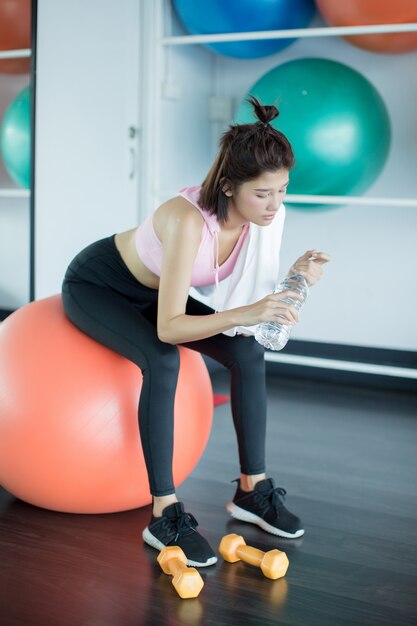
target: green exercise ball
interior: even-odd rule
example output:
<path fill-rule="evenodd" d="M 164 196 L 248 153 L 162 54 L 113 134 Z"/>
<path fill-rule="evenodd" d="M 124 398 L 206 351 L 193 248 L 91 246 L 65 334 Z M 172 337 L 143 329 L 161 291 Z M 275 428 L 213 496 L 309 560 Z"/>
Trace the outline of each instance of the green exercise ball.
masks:
<path fill-rule="evenodd" d="M 30 188 L 30 167 L 31 159 L 30 150 L 31 146 L 30 125 L 30 88 L 27 87 L 17 95 L 6 110 L 3 120 L 0 133 L 0 139 L 1 153 L 6 170 L 14 182 L 18 185 L 25 188 Z"/>
<path fill-rule="evenodd" d="M 286 135 L 291 143 L 295 154 L 296 164 L 291 173 L 288 193 L 324 195 L 359 195 L 368 189 L 381 173 L 389 152 L 391 131 L 388 113 L 382 98 L 370 82 L 357 71 L 341 63 L 321 58 L 302 58 L 279 65 L 260 78 L 245 97 L 252 93 L 264 104 L 276 104 L 281 114 L 271 124 Z M 255 122 L 251 106 L 243 100 L 237 111 L 236 123 Z M 308 205 L 292 204 L 292 208 L 315 209 L 334 208 L 334 205 Z"/>

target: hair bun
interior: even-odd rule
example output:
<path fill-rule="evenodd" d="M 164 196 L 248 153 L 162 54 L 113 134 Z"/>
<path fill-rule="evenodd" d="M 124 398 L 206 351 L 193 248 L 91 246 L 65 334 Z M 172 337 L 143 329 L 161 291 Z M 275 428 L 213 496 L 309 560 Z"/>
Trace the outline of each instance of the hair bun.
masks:
<path fill-rule="evenodd" d="M 273 120 L 279 116 L 279 111 L 275 105 L 262 105 L 260 101 L 252 95 L 247 98 L 247 102 L 253 107 L 255 116 L 257 117 L 258 121 L 265 125 L 269 123 Z"/>

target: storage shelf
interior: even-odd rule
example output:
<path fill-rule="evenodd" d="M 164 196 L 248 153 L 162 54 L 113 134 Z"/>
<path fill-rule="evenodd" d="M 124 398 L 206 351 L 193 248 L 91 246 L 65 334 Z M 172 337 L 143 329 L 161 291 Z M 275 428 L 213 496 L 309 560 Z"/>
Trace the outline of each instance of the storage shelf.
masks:
<path fill-rule="evenodd" d="M 288 194 L 285 198 L 285 202 L 314 204 L 318 203 L 332 205 L 337 204 L 354 205 L 385 206 L 408 207 L 417 207 L 417 198 L 387 198 L 375 197 L 345 196 L 309 195 L 294 194 Z"/>
<path fill-rule="evenodd" d="M 32 56 L 32 52 L 30 48 L 27 48 L 23 50 L 0 50 L 0 60 L 3 59 L 24 59 Z"/>
<path fill-rule="evenodd" d="M 0 60 L 5 59 L 13 59 L 31 57 L 31 49 L 20 49 L 18 50 L 17 50 L 0 51 Z"/>
<path fill-rule="evenodd" d="M 389 24 L 357 26 L 308 28 L 245 32 L 233 33 L 226 33 L 203 35 L 194 35 L 162 37 L 162 45 L 186 45 L 206 43 L 212 43 L 274 39 L 300 38 L 315 37 L 335 37 L 350 35 L 417 32 L 417 23 L 406 23 L 402 24 Z"/>
<path fill-rule="evenodd" d="M 30 190 L 26 189 L 0 189 L 0 198 L 30 198 Z"/>
<path fill-rule="evenodd" d="M 284 200 L 284 204 L 290 203 L 299 204 L 311 204 L 342 205 L 373 206 L 392 206 L 406 208 L 417 208 L 417 198 L 390 198 L 358 196 L 351 196 L 319 195 L 307 194 L 303 195 L 299 194 L 287 194 Z M 157 198 L 162 198 L 173 197 L 177 195 L 177 190 L 162 190 L 156 192 Z"/>

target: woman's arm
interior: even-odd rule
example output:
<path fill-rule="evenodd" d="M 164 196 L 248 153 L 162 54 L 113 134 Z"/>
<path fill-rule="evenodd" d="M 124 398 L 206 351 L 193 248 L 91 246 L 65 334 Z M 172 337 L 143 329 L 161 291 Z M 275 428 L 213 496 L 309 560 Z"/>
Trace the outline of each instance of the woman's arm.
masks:
<path fill-rule="evenodd" d="M 284 316 L 289 324 L 298 321 L 298 313 L 292 305 L 278 301 L 291 293 L 295 297 L 300 297 L 292 292 L 283 292 L 279 294 L 272 294 L 252 305 L 237 308 L 214 314 L 199 316 L 185 314 L 193 267 L 201 239 L 203 219 L 198 213 L 177 200 L 172 200 L 172 207 L 162 233 L 163 257 L 159 288 L 157 330 L 159 339 L 167 343 L 176 344 L 207 338 L 239 325 L 248 326 L 267 320 L 277 319 L 278 315 Z M 283 322 L 282 316 L 279 321 Z"/>
<path fill-rule="evenodd" d="M 159 338 L 165 342 L 175 344 L 196 340 L 208 337 L 234 327 L 237 323 L 233 311 L 203 316 L 191 316 L 185 314 L 193 267 L 200 243 L 203 224 L 203 219 L 201 215 L 191 208 L 187 207 L 182 201 L 172 200 L 172 209 L 164 226 L 162 237 L 163 251 L 163 258 L 159 285 L 157 329 Z"/>

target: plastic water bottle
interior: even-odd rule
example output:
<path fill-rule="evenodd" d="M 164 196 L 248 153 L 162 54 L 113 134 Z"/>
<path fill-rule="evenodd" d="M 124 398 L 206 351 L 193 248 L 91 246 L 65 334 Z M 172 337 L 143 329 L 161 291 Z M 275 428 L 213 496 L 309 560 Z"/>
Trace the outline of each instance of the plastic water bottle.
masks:
<path fill-rule="evenodd" d="M 255 330 L 255 339 L 262 345 L 269 349 L 277 351 L 283 349 L 288 342 L 292 325 L 275 322 L 265 322 L 258 325 Z M 281 301 L 293 304 L 297 311 L 302 308 L 308 295 L 309 291 L 307 280 L 301 274 L 295 274 L 285 278 L 276 288 L 275 293 L 279 293 L 286 290 L 290 290 L 298 293 L 304 299 L 300 300 L 290 297 L 283 298 Z"/>

